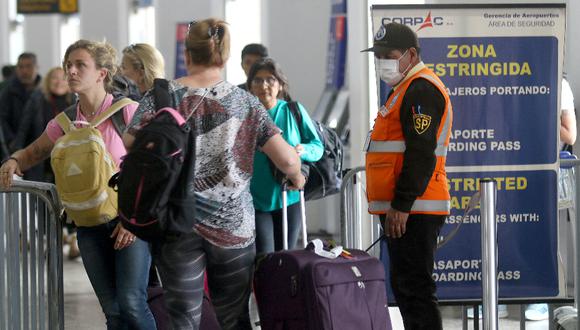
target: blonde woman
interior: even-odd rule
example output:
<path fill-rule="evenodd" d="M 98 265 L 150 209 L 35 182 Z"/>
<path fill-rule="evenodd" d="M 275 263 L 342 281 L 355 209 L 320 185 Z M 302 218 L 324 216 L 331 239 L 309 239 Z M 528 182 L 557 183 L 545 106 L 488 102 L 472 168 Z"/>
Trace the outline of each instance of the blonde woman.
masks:
<path fill-rule="evenodd" d="M 142 95 L 153 86 L 153 82 L 155 78 L 162 78 L 165 76 L 164 59 L 160 52 L 154 47 L 145 43 L 136 43 L 138 44 L 133 44 L 123 49 L 123 56 L 121 64 L 121 70 L 123 75 L 133 81 L 137 86 Z"/>
<path fill-rule="evenodd" d="M 151 257 L 147 243 L 138 239 L 122 227 L 117 217 L 102 224 L 103 218 L 86 220 L 82 223 L 77 223 L 78 242 L 85 269 L 105 315 L 108 329 L 156 329 L 155 321 L 147 303 L 147 295 L 146 290 Z M 110 107 L 113 101 L 112 88 L 112 78 L 116 69 L 116 51 L 110 44 L 85 40 L 79 40 L 66 49 L 63 65 L 71 91 L 77 93 L 79 97 L 76 107 L 76 121 L 90 122 L 101 113 Z M 22 172 L 49 157 L 57 139 L 64 134 L 57 121 L 53 119 L 48 124 L 42 135 L 28 146 L 15 152 L 5 161 L 0 169 L 0 186 L 11 187 L 13 174 L 22 175 Z M 107 119 L 97 127 L 114 162 L 118 167 L 121 157 L 127 153 L 124 145 L 111 120 Z M 121 110 L 126 122 L 130 121 L 136 110 L 136 104 L 129 104 Z"/>

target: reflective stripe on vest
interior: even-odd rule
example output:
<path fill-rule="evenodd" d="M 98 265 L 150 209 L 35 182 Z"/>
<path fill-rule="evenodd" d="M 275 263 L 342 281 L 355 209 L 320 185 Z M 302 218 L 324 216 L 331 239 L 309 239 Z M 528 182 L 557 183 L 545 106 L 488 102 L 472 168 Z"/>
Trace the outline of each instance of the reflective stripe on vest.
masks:
<path fill-rule="evenodd" d="M 406 146 L 404 141 L 379 141 L 371 140 L 368 148 L 368 152 L 385 152 L 402 153 L 406 150 Z M 440 156 L 445 157 L 447 154 L 447 147 L 444 145 L 440 145 L 438 144 L 435 150 L 435 156 Z"/>
<path fill-rule="evenodd" d="M 450 102 L 445 102 L 447 103 L 446 107 L 445 112 L 447 115 L 444 122 L 443 123 L 442 133 L 439 137 L 437 142 L 438 146 L 443 145 L 444 145 L 447 138 L 447 134 L 443 134 L 444 132 L 448 132 L 451 124 L 451 120 L 449 114 L 449 108 Z M 423 78 L 438 86 L 444 90 L 445 86 L 439 81 L 432 76 L 430 75 L 424 74 L 420 74 L 419 77 Z M 446 156 L 446 151 L 445 154 Z"/>
<path fill-rule="evenodd" d="M 416 211 L 439 212 L 450 212 L 450 201 L 446 200 L 415 200 L 411 209 L 411 211 Z M 372 201 L 368 203 L 368 208 L 370 212 L 377 212 L 389 210 L 391 207 L 391 201 Z"/>
<path fill-rule="evenodd" d="M 441 89 L 445 89 L 445 86 L 436 79 L 433 76 L 429 75 L 422 73 L 424 74 L 420 74 L 419 77 L 423 78 L 428 80 L 435 85 L 439 86 Z"/>

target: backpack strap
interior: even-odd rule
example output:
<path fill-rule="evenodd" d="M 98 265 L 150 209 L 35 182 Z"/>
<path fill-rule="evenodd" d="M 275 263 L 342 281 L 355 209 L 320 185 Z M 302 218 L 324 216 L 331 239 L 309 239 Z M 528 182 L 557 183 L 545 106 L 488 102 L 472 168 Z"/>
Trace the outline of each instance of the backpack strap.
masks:
<path fill-rule="evenodd" d="M 57 115 L 55 119 L 65 134 L 67 134 L 70 130 L 72 123 L 75 119 L 76 111 L 76 104 L 73 104 Z"/>
<path fill-rule="evenodd" d="M 124 118 L 123 112 L 119 112 L 120 109 L 132 103 L 138 103 L 133 101 L 128 98 L 123 97 L 108 108 L 101 116 L 104 116 L 109 110 L 114 110 L 114 113 L 111 115 L 107 115 L 99 124 L 103 122 L 110 116 L 114 127 L 119 136 L 123 136 L 122 135 L 127 125 Z M 69 132 L 72 122 L 76 120 L 76 112 L 77 104 L 75 104 L 70 106 L 59 114 L 56 118 L 57 122 L 65 134 Z M 100 117 L 96 117 L 94 121 L 100 119 Z M 113 106 L 118 107 L 119 108 L 113 108 Z M 93 126 L 99 126 L 94 124 L 93 124 Z"/>
<path fill-rule="evenodd" d="M 293 101 L 287 103 L 291 114 L 292 114 L 297 124 L 301 140 L 304 135 L 302 129 L 302 115 L 301 115 L 298 103 L 299 102 Z"/>
<path fill-rule="evenodd" d="M 299 127 L 301 127 L 302 123 L 302 116 L 300 112 L 298 102 L 294 101 L 290 101 L 292 102 L 287 102 L 288 107 L 291 113 L 294 117 Z"/>
<path fill-rule="evenodd" d="M 125 121 L 124 115 L 122 111 L 117 111 L 111 116 L 111 120 L 114 127 L 119 136 L 122 136 L 126 128 L 127 124 Z"/>
<path fill-rule="evenodd" d="M 138 103 L 128 98 L 121 98 L 121 99 L 117 101 L 113 104 L 106 110 L 102 113 L 97 116 L 90 124 L 95 127 L 96 127 L 101 124 L 110 117 L 126 106 L 132 104 L 136 104 Z M 118 133 L 122 134 L 122 130 L 120 133 L 118 130 Z"/>
<path fill-rule="evenodd" d="M 153 92 L 154 102 L 156 110 L 159 110 L 166 107 L 171 107 L 171 100 L 169 92 L 169 84 L 168 80 L 160 78 L 155 78 L 153 85 Z"/>
<path fill-rule="evenodd" d="M 68 107 L 64 110 L 62 112 L 67 116 L 70 121 L 72 121 L 76 120 L 75 116 L 76 116 L 77 103 L 75 102 L 76 103 Z"/>

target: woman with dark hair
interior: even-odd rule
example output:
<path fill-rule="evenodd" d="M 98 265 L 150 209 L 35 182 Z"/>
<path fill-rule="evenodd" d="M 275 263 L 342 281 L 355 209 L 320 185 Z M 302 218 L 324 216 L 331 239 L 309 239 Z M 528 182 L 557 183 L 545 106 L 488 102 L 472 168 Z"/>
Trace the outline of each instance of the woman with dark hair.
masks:
<path fill-rule="evenodd" d="M 256 95 L 274 122 L 282 131 L 282 136 L 292 146 L 303 161 L 315 162 L 321 158 L 324 150 L 308 113 L 300 103 L 290 104 L 291 99 L 288 92 L 288 82 L 279 65 L 273 59 L 267 58 L 255 63 L 250 70 L 247 82 L 250 92 Z M 251 183 L 251 189 L 256 215 L 256 247 L 257 253 L 266 253 L 283 249 L 282 224 L 282 205 L 280 184 L 276 181 L 271 171 L 269 162 L 265 154 L 258 151 L 254 158 L 254 172 L 260 174 L 253 177 Z M 288 246 L 291 250 L 295 245 L 301 228 L 299 200 L 299 193 L 291 190 L 288 194 Z M 302 119 L 299 124 L 291 110 L 292 105 L 297 108 Z"/>
<path fill-rule="evenodd" d="M 190 184 L 195 193 L 196 206 L 194 232 L 153 244 L 152 253 L 164 287 L 167 308 L 173 329 L 199 329 L 204 285 L 204 271 L 207 275 L 209 290 L 217 317 L 223 329 L 251 329 L 247 304 L 251 288 L 255 256 L 254 239 L 254 209 L 249 188 L 254 166 L 253 159 L 256 150 L 262 150 L 283 173 L 287 175 L 295 189 L 303 187 L 305 180 L 300 171 L 300 160 L 293 148 L 287 144 L 261 104 L 251 95 L 222 79 L 223 69 L 229 56 L 230 38 L 227 23 L 217 19 L 208 19 L 190 23 L 186 37 L 184 54 L 188 75 L 177 80 L 169 81 L 169 93 L 173 102 L 173 107 L 186 118 L 191 115 L 189 121 L 195 136 L 196 155 L 195 180 Z M 156 110 L 152 94 L 145 94 L 124 138 L 127 148 L 133 144 L 137 131 L 147 124 Z"/>

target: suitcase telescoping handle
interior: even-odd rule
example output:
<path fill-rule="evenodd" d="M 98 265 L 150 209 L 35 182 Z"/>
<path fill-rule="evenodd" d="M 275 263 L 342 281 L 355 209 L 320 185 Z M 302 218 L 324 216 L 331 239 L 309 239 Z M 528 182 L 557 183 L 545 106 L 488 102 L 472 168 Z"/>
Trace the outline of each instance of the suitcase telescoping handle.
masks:
<path fill-rule="evenodd" d="M 282 221 L 283 249 L 288 251 L 288 228 L 287 201 L 288 181 L 285 181 L 282 185 Z M 301 188 L 299 191 L 300 195 L 301 222 L 302 224 L 302 242 L 304 249 L 307 245 L 307 231 L 306 226 L 305 203 L 304 192 Z"/>

